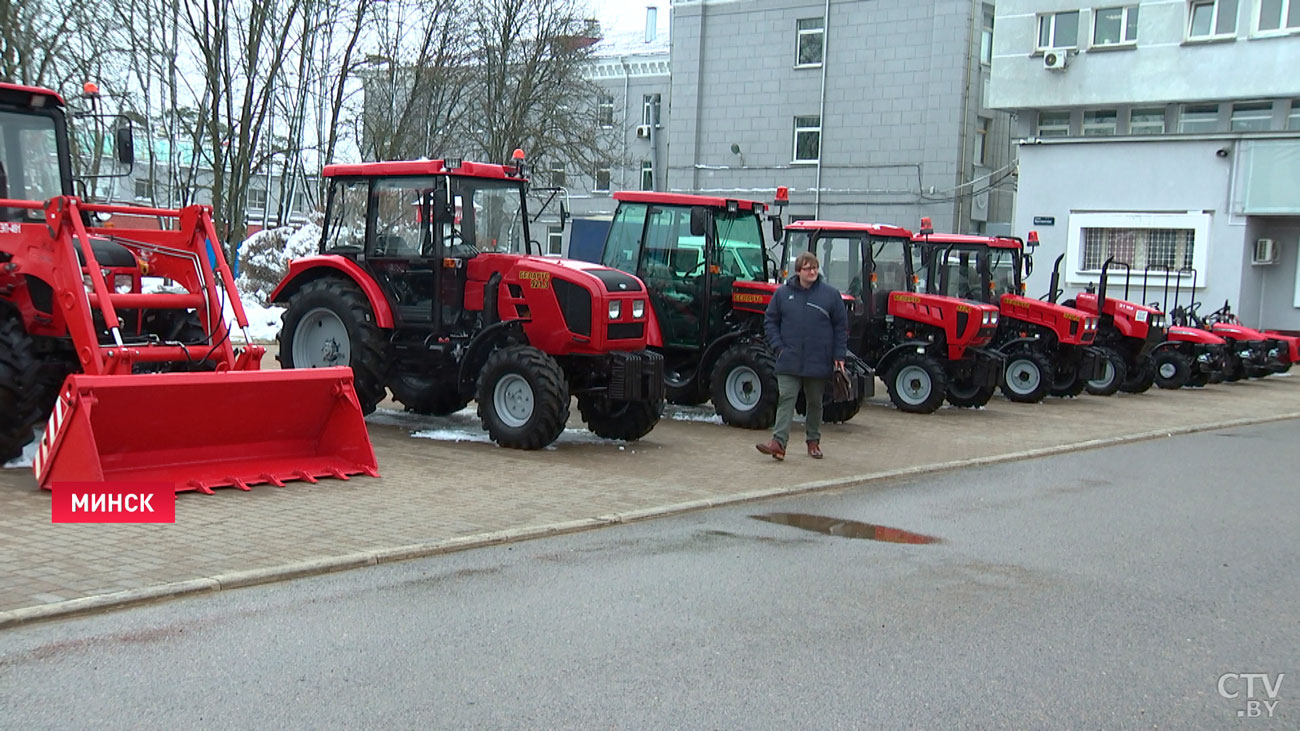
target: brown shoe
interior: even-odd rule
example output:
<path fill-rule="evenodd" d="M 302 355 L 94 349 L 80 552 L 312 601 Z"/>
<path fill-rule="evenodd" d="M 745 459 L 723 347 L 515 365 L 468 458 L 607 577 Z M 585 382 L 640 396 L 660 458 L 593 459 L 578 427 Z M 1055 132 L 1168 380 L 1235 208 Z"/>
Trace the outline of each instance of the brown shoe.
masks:
<path fill-rule="evenodd" d="M 784 447 L 777 440 L 773 439 L 768 442 L 757 444 L 756 449 L 760 452 L 770 456 L 777 460 L 784 460 L 786 451 Z"/>
<path fill-rule="evenodd" d="M 815 459 L 823 459 L 823 453 L 819 445 L 819 441 L 807 441 L 807 448 L 809 456 Z"/>

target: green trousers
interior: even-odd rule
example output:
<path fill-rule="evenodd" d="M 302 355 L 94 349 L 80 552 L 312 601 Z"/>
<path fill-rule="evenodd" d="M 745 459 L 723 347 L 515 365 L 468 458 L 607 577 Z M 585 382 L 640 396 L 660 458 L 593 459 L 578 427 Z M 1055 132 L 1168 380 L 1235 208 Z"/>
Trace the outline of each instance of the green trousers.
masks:
<path fill-rule="evenodd" d="M 794 415 L 797 398 L 802 389 L 805 396 L 806 406 L 806 417 L 805 432 L 807 441 L 820 441 L 820 431 L 823 407 L 823 396 L 827 379 L 802 377 L 791 375 L 777 374 L 779 397 L 773 434 L 773 438 L 784 447 L 788 442 L 789 434 Z"/>

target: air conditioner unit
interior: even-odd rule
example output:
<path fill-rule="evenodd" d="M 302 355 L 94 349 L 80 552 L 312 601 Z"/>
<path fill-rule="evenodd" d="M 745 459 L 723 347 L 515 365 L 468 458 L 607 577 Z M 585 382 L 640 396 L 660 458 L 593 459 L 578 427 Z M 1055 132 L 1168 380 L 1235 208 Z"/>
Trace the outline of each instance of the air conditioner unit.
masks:
<path fill-rule="evenodd" d="M 1043 62 L 1044 68 L 1054 70 L 1062 70 L 1066 68 L 1067 64 L 1068 54 L 1067 50 L 1061 49 L 1055 50 L 1047 50 L 1043 56 Z"/>
<path fill-rule="evenodd" d="M 1266 238 L 1261 238 L 1256 241 L 1252 257 L 1252 265 L 1270 265 L 1275 263 L 1277 258 L 1277 247 L 1274 239 Z"/>
<path fill-rule="evenodd" d="M 638 125 L 636 128 L 636 134 L 638 138 L 645 139 L 649 139 L 651 135 L 651 125 Z"/>

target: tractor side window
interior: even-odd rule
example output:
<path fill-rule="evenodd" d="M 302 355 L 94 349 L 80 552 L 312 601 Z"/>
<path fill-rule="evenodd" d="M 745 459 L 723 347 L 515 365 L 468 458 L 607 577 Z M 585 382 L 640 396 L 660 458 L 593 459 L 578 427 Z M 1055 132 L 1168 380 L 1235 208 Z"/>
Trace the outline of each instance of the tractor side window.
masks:
<path fill-rule="evenodd" d="M 601 263 L 607 267 L 628 272 L 636 273 L 640 250 L 640 243 L 648 206 L 638 203 L 620 203 L 610 228 L 602 257 Z"/>
<path fill-rule="evenodd" d="M 862 272 L 860 254 L 860 240 L 855 237 L 841 237 L 820 238 L 817 253 L 823 278 L 831 285 L 844 294 L 860 297 L 862 293 Z"/>
<path fill-rule="evenodd" d="M 527 246 L 522 190 L 517 183 L 470 178 L 462 178 L 457 181 L 462 193 L 457 198 L 456 212 L 460 220 L 459 232 L 465 243 L 471 243 L 479 252 L 498 253 L 526 253 Z"/>
<path fill-rule="evenodd" d="M 1008 249 L 990 249 L 990 271 L 994 297 L 1000 297 L 1004 294 L 1019 294 L 1017 276 L 1019 261 L 1015 251 Z"/>
<path fill-rule="evenodd" d="M 0 112 L 0 198 L 35 201 L 44 201 L 63 193 L 62 182 L 54 120 L 47 116 Z M 42 219 L 44 213 L 38 210 L 0 209 L 0 220 Z"/>
<path fill-rule="evenodd" d="M 431 178 L 400 179 L 382 179 L 376 182 L 374 194 L 374 204 L 376 212 L 374 239 L 372 252 L 374 256 L 396 258 L 418 258 L 428 248 L 427 243 L 432 237 L 429 227 L 428 202 L 435 183 Z"/>
<path fill-rule="evenodd" d="M 645 270 L 648 277 L 678 282 L 703 275 L 705 237 L 690 235 L 690 209 L 685 207 L 658 207 L 648 212 L 649 218 L 645 229 Z"/>
<path fill-rule="evenodd" d="M 787 260 L 782 263 L 778 278 L 783 282 L 795 275 L 795 261 L 799 254 L 809 250 L 810 233 L 805 231 L 787 231 L 785 236 L 787 243 L 786 251 Z"/>
<path fill-rule="evenodd" d="M 338 181 L 333 184 L 325 250 L 361 252 L 365 245 L 366 219 L 369 190 L 367 181 Z"/>
<path fill-rule="evenodd" d="M 883 292 L 904 291 L 909 290 L 907 278 L 907 247 L 900 241 L 885 239 L 877 239 L 872 243 L 873 258 L 873 268 L 872 272 L 875 290 Z"/>
<path fill-rule="evenodd" d="M 743 280 L 758 280 L 763 278 L 763 237 L 758 217 L 751 213 L 740 215 L 717 214 L 716 221 L 719 247 L 721 254 L 719 264 L 723 275 Z"/>

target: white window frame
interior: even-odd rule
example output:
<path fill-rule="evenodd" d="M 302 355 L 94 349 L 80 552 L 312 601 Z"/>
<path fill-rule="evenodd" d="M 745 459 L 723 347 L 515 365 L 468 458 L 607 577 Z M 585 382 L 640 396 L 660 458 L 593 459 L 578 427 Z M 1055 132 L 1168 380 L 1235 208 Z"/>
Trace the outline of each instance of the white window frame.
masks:
<path fill-rule="evenodd" d="M 1129 134 L 1137 135 L 1164 134 L 1167 132 L 1167 115 L 1166 110 L 1162 107 L 1147 107 L 1145 108 L 1134 108 L 1130 110 L 1129 121 Z M 1133 115 L 1145 112 L 1158 112 L 1160 121 L 1160 131 L 1134 131 L 1133 127 L 1134 123 Z"/>
<path fill-rule="evenodd" d="M 1293 301 L 1293 306 L 1296 308 L 1300 308 L 1300 253 L 1298 253 L 1297 258 L 1296 271 L 1296 275 L 1294 279 L 1295 285 L 1295 289 Z"/>
<path fill-rule="evenodd" d="M 1218 121 L 1220 111 L 1216 105 L 1204 105 L 1208 108 L 1210 106 L 1215 106 L 1215 124 L 1214 129 L 1206 130 L 1194 130 L 1184 131 L 1183 127 L 1188 111 L 1195 107 L 1203 105 L 1188 104 L 1181 107 L 1179 111 L 1178 134 L 1207 134 L 1221 131 Z"/>
<path fill-rule="evenodd" d="M 1221 15 L 1224 11 L 1225 0 L 1189 0 L 1187 7 L 1186 40 L 1191 41 L 1215 40 L 1235 38 L 1237 34 L 1237 23 L 1236 14 L 1239 10 L 1241 0 L 1235 0 L 1232 11 L 1233 17 L 1232 29 L 1228 32 L 1221 33 L 1217 30 L 1220 24 Z M 1211 24 L 1210 33 L 1201 35 L 1193 35 L 1193 23 L 1197 6 L 1212 6 Z"/>
<path fill-rule="evenodd" d="M 1293 99 L 1290 104 L 1290 108 L 1287 119 L 1286 129 L 1289 131 L 1295 131 L 1300 130 L 1300 99 Z"/>
<path fill-rule="evenodd" d="M 593 192 L 610 192 L 612 181 L 612 169 L 607 166 L 595 168 L 593 179 Z M 603 173 L 606 178 L 604 188 L 600 184 L 600 177 Z"/>
<path fill-rule="evenodd" d="M 640 177 L 640 190 L 645 191 L 654 191 L 654 171 L 653 162 L 647 160 L 641 162 Z M 647 174 L 649 177 L 649 185 L 647 188 Z"/>
<path fill-rule="evenodd" d="M 547 227 L 547 255 L 560 256 L 563 252 L 563 227 L 558 225 L 552 225 Z"/>
<path fill-rule="evenodd" d="M 248 207 L 260 210 L 265 210 L 269 202 L 269 198 L 267 190 L 259 188 L 252 188 L 250 187 L 248 191 L 247 202 Z M 255 199 L 255 194 L 260 194 L 261 198 L 260 202 Z"/>
<path fill-rule="evenodd" d="M 1068 111 L 1039 111 L 1038 118 L 1035 130 L 1037 136 L 1047 138 L 1062 137 L 1066 137 L 1070 136 L 1070 128 L 1071 116 Z M 1047 125 L 1046 128 L 1053 131 L 1059 129 L 1063 129 L 1064 133 L 1059 135 L 1053 134 L 1042 134 L 1045 127 L 1043 120 L 1044 115 L 1062 115 L 1063 113 L 1065 120 L 1064 126 L 1057 124 L 1051 125 Z"/>
<path fill-rule="evenodd" d="M 1079 22 L 1082 14 L 1077 10 L 1038 14 L 1037 32 L 1035 38 L 1037 51 L 1041 52 L 1050 50 L 1079 49 Z M 1057 33 L 1057 21 L 1060 16 L 1075 15 L 1076 23 L 1075 40 L 1073 44 L 1065 45 L 1059 44 L 1056 37 Z M 1042 31 L 1044 23 L 1049 23 L 1049 41 L 1047 45 L 1042 45 Z"/>
<path fill-rule="evenodd" d="M 1083 230 L 1095 228 L 1114 229 L 1193 229 L 1193 246 L 1192 265 L 1196 272 L 1196 285 L 1199 290 L 1207 285 L 1212 275 L 1207 270 L 1208 255 L 1211 244 L 1210 238 L 1211 214 L 1202 212 L 1170 213 L 1126 212 L 1097 213 L 1072 211 L 1068 216 L 1065 276 L 1068 284 L 1081 286 L 1100 283 L 1100 269 L 1083 269 Z M 1123 267 L 1112 268 L 1111 285 L 1123 286 Z M 1180 278 L 1189 286 L 1194 276 L 1189 273 Z M 1138 278 L 1138 270 L 1134 270 L 1133 277 Z"/>
<path fill-rule="evenodd" d="M 1095 109 L 1093 110 L 1085 110 L 1083 114 L 1081 131 L 1083 136 L 1115 136 L 1118 131 L 1118 109 Z M 1109 114 L 1110 118 L 1109 122 L 1103 123 L 1096 122 L 1096 115 Z M 1091 114 L 1093 121 L 1089 122 Z"/>
<path fill-rule="evenodd" d="M 991 65 L 992 55 L 993 36 L 995 28 L 995 9 L 993 5 L 985 3 L 981 7 L 981 35 L 980 58 L 981 64 L 987 66 Z"/>
<path fill-rule="evenodd" d="M 1272 128 L 1273 106 L 1271 102 L 1238 102 L 1233 104 L 1230 118 L 1229 129 L 1234 132 L 1247 131 L 1267 131 Z M 1267 120 L 1263 130 L 1237 128 L 1237 121 L 1261 120 Z M 1242 113 L 1239 118 L 1238 112 Z"/>
<path fill-rule="evenodd" d="M 820 161 L 822 125 L 820 115 L 797 115 L 793 118 L 794 126 L 792 153 L 792 164 L 814 164 Z M 817 156 L 812 158 L 799 158 L 799 142 L 800 134 L 816 133 Z M 801 125 L 799 120 L 815 120 L 817 126 Z"/>
<path fill-rule="evenodd" d="M 1135 46 L 1137 42 L 1137 32 L 1135 28 L 1133 37 L 1127 37 L 1130 18 L 1130 14 L 1139 15 L 1139 6 L 1135 5 L 1127 6 L 1113 6 L 1098 8 L 1091 13 L 1093 21 L 1091 39 L 1091 47 L 1102 48 L 1112 48 L 1130 46 Z M 1101 13 L 1110 10 L 1121 10 L 1120 25 L 1120 40 L 1113 42 L 1102 42 L 1097 39 L 1098 23 Z"/>
<path fill-rule="evenodd" d="M 652 125 L 657 129 L 662 128 L 661 107 L 661 102 L 662 96 L 658 93 L 643 95 L 642 124 L 648 126 Z"/>
<path fill-rule="evenodd" d="M 825 59 L 825 23 L 822 17 L 796 19 L 796 47 L 795 68 L 816 68 L 821 67 Z M 800 61 L 804 39 L 815 35 L 820 36 L 821 44 L 821 52 L 817 61 L 804 63 Z M 801 24 L 813 21 L 821 24 L 815 28 L 800 28 Z"/>
<path fill-rule="evenodd" d="M 153 180 L 146 178 L 138 178 L 134 180 L 134 197 L 141 200 L 152 199 L 154 191 Z"/>
<path fill-rule="evenodd" d="M 974 166 L 987 167 L 987 145 L 988 135 L 991 125 L 991 119 L 987 117 L 978 116 L 975 132 L 975 143 L 972 157 Z"/>
<path fill-rule="evenodd" d="M 1263 20 L 1263 0 L 1255 0 L 1253 12 L 1253 21 L 1252 25 L 1257 36 L 1273 36 L 1300 33 L 1300 25 L 1294 26 L 1287 26 L 1288 17 L 1293 5 L 1300 6 L 1300 0 L 1280 0 L 1279 17 L 1279 24 L 1278 28 L 1265 29 L 1260 27 Z"/>
<path fill-rule="evenodd" d="M 613 96 L 602 93 L 597 95 L 597 122 L 600 127 L 605 128 L 612 128 L 614 125 L 614 115 L 615 101 Z"/>

